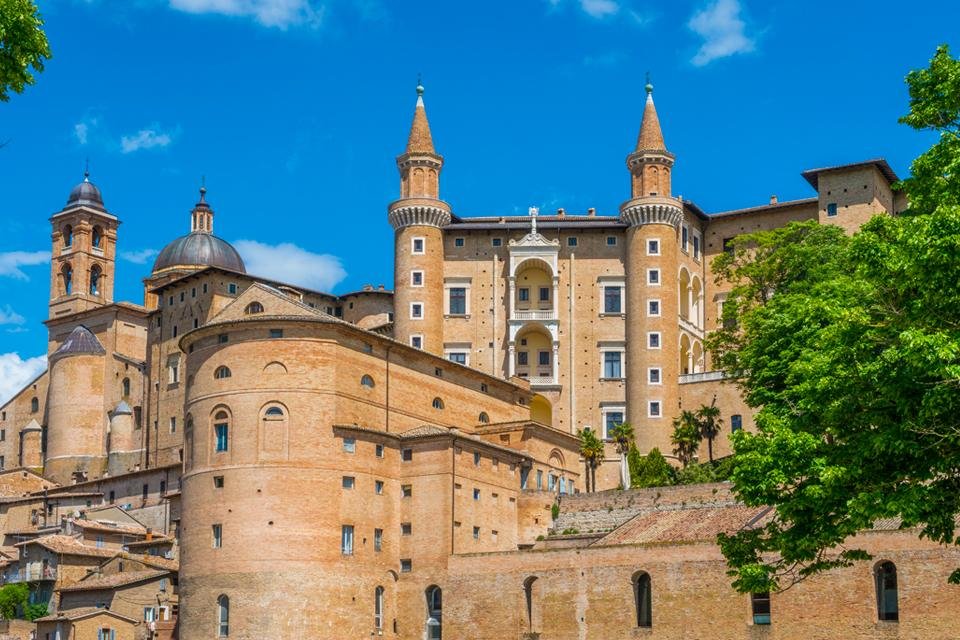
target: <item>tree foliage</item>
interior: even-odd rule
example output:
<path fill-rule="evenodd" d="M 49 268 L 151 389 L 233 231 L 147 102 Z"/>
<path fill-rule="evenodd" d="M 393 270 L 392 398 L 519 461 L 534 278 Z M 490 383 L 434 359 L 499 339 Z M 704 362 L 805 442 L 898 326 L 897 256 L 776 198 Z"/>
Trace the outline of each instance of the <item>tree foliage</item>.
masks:
<path fill-rule="evenodd" d="M 736 238 L 733 253 L 716 258 L 715 271 L 734 286 L 724 306 L 724 327 L 707 340 L 721 367 L 742 386 L 748 404 L 757 409 L 757 433 L 733 433 L 735 456 L 732 477 L 737 494 L 748 506 L 772 505 L 774 516 L 761 525 L 719 539 L 737 589 L 754 592 L 782 589 L 813 574 L 870 557 L 865 551 L 850 545 L 852 536 L 884 518 L 895 518 L 924 537 L 945 544 L 956 544 L 956 518 L 960 510 L 960 176 L 960 147 L 956 140 L 960 107 L 960 64 L 941 46 L 928 69 L 908 75 L 912 112 L 901 120 L 915 128 L 939 130 L 941 139 L 912 165 L 913 177 L 905 181 L 911 215 L 875 217 L 850 238 L 836 227 L 807 222 Z M 959 570 L 949 580 L 960 582 Z"/>
<path fill-rule="evenodd" d="M 674 419 L 673 424 L 674 429 L 671 438 L 671 443 L 673 447 L 673 452 L 684 468 L 696 461 L 697 453 L 702 437 L 695 412 L 688 410 L 683 410 L 679 416 Z"/>
<path fill-rule="evenodd" d="M 657 448 L 653 448 L 646 456 L 642 458 L 642 464 L 640 468 L 637 480 L 634 486 L 639 487 L 651 487 L 668 486 L 674 484 L 674 471 L 661 452 Z"/>
<path fill-rule="evenodd" d="M 696 413 L 696 417 L 699 431 L 701 438 L 707 439 L 708 445 L 708 459 L 711 464 L 714 461 L 713 450 L 713 443 L 722 428 L 722 420 L 720 416 L 720 410 L 716 405 L 716 397 L 714 397 L 711 405 L 703 405 Z"/>
<path fill-rule="evenodd" d="M 621 459 L 621 488 L 626 489 L 630 488 L 631 480 L 627 457 L 635 438 L 633 427 L 627 422 L 617 424 L 611 429 L 609 434 Z"/>
<path fill-rule="evenodd" d="M 45 60 L 51 57 L 49 44 L 42 28 L 43 24 L 33 0 L 0 0 L 0 101 L 4 102 L 9 101 L 10 92 L 22 93 L 26 86 L 35 83 L 33 72 L 43 72 Z"/>
<path fill-rule="evenodd" d="M 29 588 L 27 584 L 21 582 L 4 585 L 0 590 L 0 615 L 5 619 L 13 619 L 17 617 L 19 611 L 28 605 L 29 592 Z"/>
<path fill-rule="evenodd" d="M 596 470 L 602 463 L 605 456 L 604 445 L 603 441 L 598 438 L 592 429 L 585 429 L 578 431 L 579 445 L 579 452 L 585 463 L 586 492 L 596 491 Z"/>

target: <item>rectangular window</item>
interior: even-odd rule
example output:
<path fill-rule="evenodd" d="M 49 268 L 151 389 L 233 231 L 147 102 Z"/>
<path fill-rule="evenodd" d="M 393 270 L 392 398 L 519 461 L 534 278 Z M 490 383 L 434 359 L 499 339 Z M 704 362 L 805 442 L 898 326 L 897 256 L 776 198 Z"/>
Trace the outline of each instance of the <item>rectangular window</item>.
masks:
<path fill-rule="evenodd" d="M 653 349 L 658 349 L 661 347 L 660 332 L 648 332 L 648 348 Z"/>
<path fill-rule="evenodd" d="M 681 241 L 681 247 L 682 251 L 687 252 L 688 250 L 688 244 L 689 230 L 687 225 L 682 226 Z"/>
<path fill-rule="evenodd" d="M 355 485 L 355 478 L 351 476 L 342 476 L 342 489 L 352 490 Z"/>
<path fill-rule="evenodd" d="M 525 287 L 518 288 L 518 300 L 521 302 L 525 302 L 529 301 L 529 288 Z"/>
<path fill-rule="evenodd" d="M 556 486 L 556 476 L 553 474 L 548 474 L 548 491 L 554 491 L 554 490 Z"/>
<path fill-rule="evenodd" d="M 274 339 L 278 339 L 283 338 L 283 329 L 269 329 L 269 338 Z"/>
<path fill-rule="evenodd" d="M 401 523 L 401 536 L 408 536 L 412 535 L 412 523 Z"/>
<path fill-rule="evenodd" d="M 382 444 L 376 444 L 375 447 L 375 454 L 377 458 L 383 458 L 384 456 L 384 445 Z"/>
<path fill-rule="evenodd" d="M 460 248 L 464 247 L 465 243 L 465 242 L 464 238 L 460 237 L 456 238 L 455 237 L 454 243 L 455 247 Z"/>
<path fill-rule="evenodd" d="M 222 548 L 222 524 L 212 524 L 212 548 Z"/>
<path fill-rule="evenodd" d="M 478 488 L 474 488 L 473 491 L 473 499 L 476 501 L 480 500 L 480 489 Z"/>
<path fill-rule="evenodd" d="M 451 287 L 449 290 L 449 311 L 450 315 L 466 315 L 466 288 L 462 287 Z"/>
<path fill-rule="evenodd" d="M 215 424 L 216 446 L 216 452 L 226 452 L 228 449 L 228 424 L 224 423 Z"/>
<path fill-rule="evenodd" d="M 425 239 L 421 237 L 417 237 L 412 239 L 411 252 L 415 255 L 423 255 L 425 252 Z"/>
<path fill-rule="evenodd" d="M 401 455 L 402 461 L 407 462 L 412 461 L 413 456 L 413 452 L 411 448 L 405 448 L 401 450 Z"/>
<path fill-rule="evenodd" d="M 572 236 L 567 238 L 567 246 L 572 247 L 576 247 L 578 244 L 578 239 Z"/>
<path fill-rule="evenodd" d="M 95 547 L 98 548 L 103 548 L 104 544 L 104 539 L 102 535 L 97 535 L 96 538 L 95 543 Z"/>
<path fill-rule="evenodd" d="M 467 356 L 466 352 L 450 352 L 446 355 L 450 361 L 465 365 L 467 364 Z"/>
<path fill-rule="evenodd" d="M 724 252 L 731 255 L 735 252 L 734 238 L 724 238 L 722 241 L 722 248 Z"/>
<path fill-rule="evenodd" d="M 606 351 L 603 355 L 603 367 L 604 365 L 603 376 L 606 379 L 618 379 L 622 378 L 622 352 L 618 351 Z"/>
<path fill-rule="evenodd" d="M 655 418 L 661 417 L 661 405 L 660 401 L 653 400 L 648 402 L 648 417 Z"/>
<path fill-rule="evenodd" d="M 621 410 L 614 410 L 604 412 L 604 428 L 603 439 L 605 440 L 610 439 L 612 430 L 617 426 L 624 422 L 624 412 Z"/>
<path fill-rule="evenodd" d="M 415 302 L 411 303 L 410 312 L 410 317 L 413 319 L 423 319 L 423 303 Z"/>
<path fill-rule="evenodd" d="M 341 553 L 344 555 L 353 555 L 354 530 L 353 525 L 342 525 L 341 548 Z"/>
<path fill-rule="evenodd" d="M 550 287 L 539 287 L 539 302 L 546 302 L 550 300 Z"/>
<path fill-rule="evenodd" d="M 423 335 L 411 335 L 411 346 L 418 349 L 422 349 L 423 339 Z"/>
<path fill-rule="evenodd" d="M 648 300 L 648 316 L 654 317 L 658 317 L 661 315 L 660 310 L 660 301 L 657 299 Z"/>
<path fill-rule="evenodd" d="M 837 214 L 837 203 L 828 203 L 827 205 L 826 212 L 828 217 L 835 217 Z"/>
<path fill-rule="evenodd" d="M 502 239 L 500 238 L 492 238 L 491 241 L 491 245 L 494 247 L 501 247 L 502 245 Z"/>
<path fill-rule="evenodd" d="M 424 283 L 424 271 L 411 271 L 411 286 L 418 287 L 422 287 Z"/>
<path fill-rule="evenodd" d="M 6 433 L 5 429 L 0 429 L 0 442 L 6 441 L 5 440 L 5 433 Z"/>
<path fill-rule="evenodd" d="M 660 255 L 660 241 L 657 239 L 651 239 L 647 241 L 647 255 L 654 256 Z"/>
<path fill-rule="evenodd" d="M 412 571 L 412 560 L 408 559 L 400 559 L 400 573 L 407 573 Z"/>
<path fill-rule="evenodd" d="M 208 291 L 208 284 L 206 283 L 205 282 L 202 286 L 202 290 L 205 295 Z"/>
<path fill-rule="evenodd" d="M 110 490 L 108 498 L 108 500 L 110 504 L 114 504 L 116 499 L 115 492 L 114 490 Z"/>
<path fill-rule="evenodd" d="M 647 276 L 648 285 L 654 286 L 658 286 L 660 283 L 660 269 L 647 269 Z"/>
<path fill-rule="evenodd" d="M 528 352 L 524 351 L 519 351 L 521 352 L 517 352 L 517 362 L 518 366 L 528 366 Z"/>
<path fill-rule="evenodd" d="M 606 245 L 609 246 L 616 246 L 617 242 L 617 238 L 614 236 L 607 236 L 606 239 Z"/>
<path fill-rule="evenodd" d="M 215 476 L 213 479 L 215 489 L 222 489 L 224 486 L 224 477 L 222 476 Z"/>
<path fill-rule="evenodd" d="M 474 452 L 473 457 L 474 465 L 476 466 L 480 466 L 481 462 L 481 454 L 478 452 Z"/>
<path fill-rule="evenodd" d="M 550 351 L 538 351 L 538 364 L 541 366 L 546 366 L 550 365 Z"/>
<path fill-rule="evenodd" d="M 537 490 L 542 490 L 543 484 L 543 474 L 542 470 L 537 470 L 536 478 Z"/>
<path fill-rule="evenodd" d="M 693 234 L 693 256 L 695 260 L 699 260 L 701 251 L 701 237 L 697 234 Z"/>
<path fill-rule="evenodd" d="M 622 288 L 619 286 L 604 286 L 604 313 L 611 313 L 616 314 L 621 313 L 622 307 Z"/>
<path fill-rule="evenodd" d="M 649 384 L 654 384 L 658 385 L 661 384 L 661 369 L 656 367 L 654 368 L 648 368 L 648 380 Z"/>
<path fill-rule="evenodd" d="M 379 480 L 375 481 L 375 493 L 381 496 L 384 492 L 384 482 Z"/>
<path fill-rule="evenodd" d="M 218 334 L 218 342 L 219 344 L 223 344 L 228 342 L 229 338 L 228 334 L 223 333 L 225 334 Z"/>
<path fill-rule="evenodd" d="M 742 429 L 742 415 L 738 414 L 733 414 L 735 415 L 731 415 L 731 431 L 736 432 Z"/>
<path fill-rule="evenodd" d="M 228 293 L 234 296 L 237 292 L 237 285 L 234 283 L 229 283 L 228 286 Z"/>
<path fill-rule="evenodd" d="M 402 485 L 401 490 L 402 488 L 402 497 L 407 498 L 412 497 L 412 485 L 406 484 L 408 485 Z"/>
<path fill-rule="evenodd" d="M 480 536 L 480 527 L 474 526 L 473 529 L 473 537 L 475 540 L 479 540 Z"/>
<path fill-rule="evenodd" d="M 356 442 L 355 438 L 343 438 L 343 451 L 349 453 L 355 453 L 356 449 Z"/>
<path fill-rule="evenodd" d="M 148 497 L 149 493 L 149 484 L 145 483 L 142 486 L 142 500 L 146 501 Z"/>
<path fill-rule="evenodd" d="M 379 553 L 382 549 L 383 535 L 383 530 L 375 527 L 374 532 L 374 551 Z"/>
<path fill-rule="evenodd" d="M 176 431 L 176 417 L 170 417 L 169 420 L 169 427 L 170 433 L 175 433 Z"/>
<path fill-rule="evenodd" d="M 751 605 L 753 621 L 755 625 L 771 625 L 771 609 L 770 596 L 769 592 L 751 594 Z"/>

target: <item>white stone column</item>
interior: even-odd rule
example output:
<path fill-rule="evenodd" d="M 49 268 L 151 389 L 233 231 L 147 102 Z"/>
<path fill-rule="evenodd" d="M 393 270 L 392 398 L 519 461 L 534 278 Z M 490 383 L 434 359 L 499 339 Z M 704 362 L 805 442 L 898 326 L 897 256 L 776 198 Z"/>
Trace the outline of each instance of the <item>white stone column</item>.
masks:
<path fill-rule="evenodd" d="M 559 276 L 554 275 L 553 280 L 553 313 L 552 318 L 557 319 L 559 318 Z"/>
<path fill-rule="evenodd" d="M 508 377 L 513 377 L 515 374 L 516 361 L 515 344 L 515 340 L 510 340 L 508 347 Z"/>
<path fill-rule="evenodd" d="M 553 384 L 558 384 L 559 378 L 559 341 L 553 341 L 552 364 L 552 370 Z"/>
<path fill-rule="evenodd" d="M 515 278 L 512 274 L 508 279 L 509 289 L 509 295 L 507 303 L 507 319 L 515 319 L 514 308 L 516 299 Z M 511 370 L 511 376 L 512 374 L 512 368 Z"/>

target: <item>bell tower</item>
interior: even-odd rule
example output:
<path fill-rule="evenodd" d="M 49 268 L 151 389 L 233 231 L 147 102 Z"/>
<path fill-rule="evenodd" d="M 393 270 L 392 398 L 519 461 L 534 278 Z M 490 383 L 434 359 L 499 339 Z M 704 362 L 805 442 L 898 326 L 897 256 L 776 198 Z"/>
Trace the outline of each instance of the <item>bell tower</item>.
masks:
<path fill-rule="evenodd" d="M 405 152 L 396 158 L 400 177 L 400 198 L 388 206 L 388 218 L 395 231 L 394 338 L 442 356 L 443 333 L 443 267 L 444 263 L 443 228 L 452 221 L 450 206 L 439 198 L 439 176 L 444 163 L 443 158 L 435 151 L 423 99 L 424 87 L 418 83 L 415 111 Z"/>
<path fill-rule="evenodd" d="M 112 303 L 113 296 L 118 218 L 106 211 L 100 191 L 89 179 L 89 171 L 85 171 L 83 181 L 73 188 L 63 209 L 51 217 L 52 233 L 51 281 L 49 308 L 51 319 Z"/>

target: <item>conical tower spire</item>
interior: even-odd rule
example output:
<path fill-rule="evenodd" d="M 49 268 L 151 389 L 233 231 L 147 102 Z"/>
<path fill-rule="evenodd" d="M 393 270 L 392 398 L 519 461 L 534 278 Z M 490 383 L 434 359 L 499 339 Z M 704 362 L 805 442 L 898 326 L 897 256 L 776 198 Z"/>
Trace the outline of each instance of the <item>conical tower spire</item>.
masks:
<path fill-rule="evenodd" d="M 636 151 L 665 151 L 666 148 L 652 94 L 653 88 L 648 76 L 647 83 L 645 87 L 647 94 L 640 130 L 637 141 Z"/>
<path fill-rule="evenodd" d="M 424 103 L 423 98 L 424 88 L 418 79 L 418 83 L 416 89 L 418 95 L 413 119 L 406 149 L 406 153 L 411 154 L 425 153 L 432 154 L 436 153 L 433 143 Z"/>

